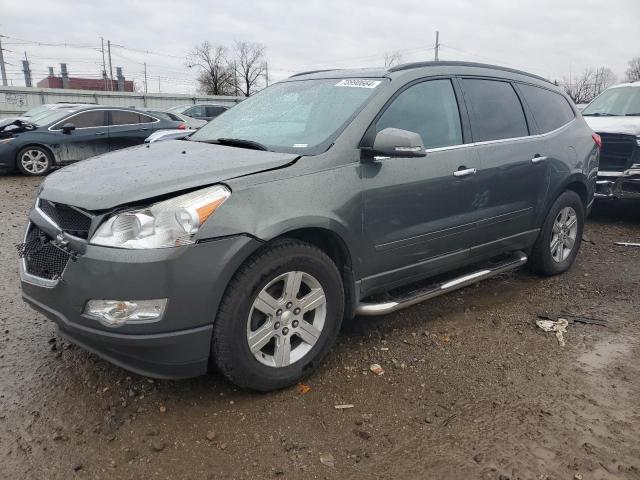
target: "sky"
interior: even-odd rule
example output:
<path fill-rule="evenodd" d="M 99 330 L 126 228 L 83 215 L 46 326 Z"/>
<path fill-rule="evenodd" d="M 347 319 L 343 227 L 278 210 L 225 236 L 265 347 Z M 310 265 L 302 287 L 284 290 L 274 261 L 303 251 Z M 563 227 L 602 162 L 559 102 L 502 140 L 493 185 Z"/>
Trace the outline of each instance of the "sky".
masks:
<path fill-rule="evenodd" d="M 609 67 L 622 79 L 630 58 L 640 55 L 640 0 L 439 0 L 342 0 L 294 0 L 126 1 L 66 0 L 62 2 L 0 0 L 0 30 L 9 80 L 14 85 L 25 85 L 21 62 L 26 52 L 35 81 L 45 77 L 50 65 L 59 73 L 59 63 L 66 62 L 71 76 L 99 77 L 102 69 L 101 37 L 112 42 L 112 65 L 123 67 L 124 76 L 144 88 L 144 63 L 147 63 L 148 92 L 195 93 L 197 70 L 187 67 L 186 55 L 194 46 L 206 40 L 213 44 L 232 46 L 235 39 L 265 44 L 270 81 L 277 81 L 299 71 L 326 68 L 374 67 L 383 65 L 385 53 L 400 51 L 405 62 L 433 60 L 436 29 L 440 32 L 440 59 L 490 63 L 522 69 L 553 80 L 573 77 L 589 67 Z"/>

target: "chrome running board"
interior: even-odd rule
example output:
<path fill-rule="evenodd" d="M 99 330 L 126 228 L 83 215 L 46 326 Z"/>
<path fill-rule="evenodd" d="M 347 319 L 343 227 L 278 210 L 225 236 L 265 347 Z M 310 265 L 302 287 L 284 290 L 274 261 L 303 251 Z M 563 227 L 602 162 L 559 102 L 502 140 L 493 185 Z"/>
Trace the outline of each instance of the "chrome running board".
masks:
<path fill-rule="evenodd" d="M 527 262 L 527 257 L 522 251 L 516 251 L 511 256 L 504 260 L 488 266 L 484 269 L 479 270 L 447 281 L 426 287 L 412 293 L 407 296 L 399 297 L 394 299 L 376 303 L 360 302 L 356 309 L 356 315 L 366 316 L 385 315 L 447 293 L 512 270 L 518 268 Z"/>

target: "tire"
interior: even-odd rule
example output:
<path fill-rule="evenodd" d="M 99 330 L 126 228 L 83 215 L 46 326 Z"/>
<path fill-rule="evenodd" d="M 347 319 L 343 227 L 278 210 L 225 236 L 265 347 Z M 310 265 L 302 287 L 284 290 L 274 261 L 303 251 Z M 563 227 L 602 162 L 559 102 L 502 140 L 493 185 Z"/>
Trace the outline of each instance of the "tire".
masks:
<path fill-rule="evenodd" d="M 18 154 L 16 160 L 16 164 L 19 171 L 26 176 L 42 176 L 49 172 L 49 171 L 53 165 L 53 159 L 51 154 L 44 148 L 37 146 L 29 146 L 22 149 Z"/>
<path fill-rule="evenodd" d="M 321 250 L 309 244 L 295 240 L 279 240 L 264 247 L 246 261 L 235 274 L 225 292 L 214 324 L 211 357 L 217 368 L 224 376 L 239 387 L 259 391 L 270 391 L 293 385 L 315 370 L 332 347 L 339 332 L 344 314 L 344 290 L 339 270 L 331 259 Z M 300 285 L 299 289 L 291 288 L 297 295 L 287 292 L 286 285 Z"/>
<path fill-rule="evenodd" d="M 572 191 L 564 191 L 556 200 L 550 209 L 545 220 L 537 240 L 532 249 L 528 264 L 530 270 L 538 274 L 548 276 L 556 275 L 567 271 L 572 265 L 579 251 L 584 227 L 585 211 L 582 201 L 578 194 Z M 575 226 L 568 227 L 572 222 L 574 218 Z M 555 247 L 552 249 L 552 240 Z"/>

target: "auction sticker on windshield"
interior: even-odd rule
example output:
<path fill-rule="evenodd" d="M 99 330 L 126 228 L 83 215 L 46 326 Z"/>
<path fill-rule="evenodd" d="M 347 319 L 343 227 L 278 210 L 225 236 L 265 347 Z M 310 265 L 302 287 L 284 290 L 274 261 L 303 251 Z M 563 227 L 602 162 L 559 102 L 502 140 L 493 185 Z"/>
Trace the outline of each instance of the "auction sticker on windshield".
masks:
<path fill-rule="evenodd" d="M 366 88 L 373 89 L 382 82 L 380 80 L 358 79 L 346 79 L 342 80 L 335 85 L 337 87 L 347 87 Z"/>

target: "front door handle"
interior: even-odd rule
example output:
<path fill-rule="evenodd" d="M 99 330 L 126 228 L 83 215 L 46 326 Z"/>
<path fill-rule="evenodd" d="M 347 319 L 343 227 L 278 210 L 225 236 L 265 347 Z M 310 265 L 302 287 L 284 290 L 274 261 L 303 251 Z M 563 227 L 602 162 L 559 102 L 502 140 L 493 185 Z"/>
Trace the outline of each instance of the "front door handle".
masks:
<path fill-rule="evenodd" d="M 541 163 L 547 160 L 549 158 L 546 156 L 541 156 L 537 154 L 531 159 L 531 163 L 536 164 Z"/>
<path fill-rule="evenodd" d="M 478 172 L 476 168 L 466 168 L 462 167 L 458 170 L 453 172 L 454 177 L 464 177 L 472 175 L 474 175 Z"/>
<path fill-rule="evenodd" d="M 104 136 L 105 134 L 105 132 L 96 132 L 95 135 L 100 136 Z"/>

